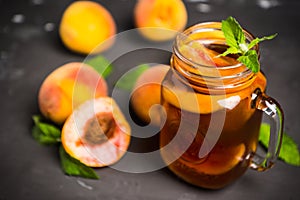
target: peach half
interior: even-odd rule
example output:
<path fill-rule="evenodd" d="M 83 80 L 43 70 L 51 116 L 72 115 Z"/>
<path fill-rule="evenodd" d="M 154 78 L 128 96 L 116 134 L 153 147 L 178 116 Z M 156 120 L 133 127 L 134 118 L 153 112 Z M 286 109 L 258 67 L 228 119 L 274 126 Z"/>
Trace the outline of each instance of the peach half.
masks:
<path fill-rule="evenodd" d="M 64 148 L 69 155 L 80 161 L 84 164 L 91 167 L 104 167 L 115 163 L 125 154 L 129 146 L 131 130 L 129 125 L 115 101 L 109 97 L 99 97 L 99 98 L 86 101 L 76 109 L 74 111 L 66 121 L 63 127 L 62 132 L 61 140 Z"/>
<path fill-rule="evenodd" d="M 167 65 L 157 65 L 152 67 L 151 67 L 141 74 L 137 80 L 133 89 L 130 100 L 131 106 L 136 115 L 140 118 L 142 122 L 147 123 L 153 123 L 153 125 L 160 125 L 161 119 L 160 101 L 161 91 L 161 85 L 164 78 L 170 67 Z"/>
<path fill-rule="evenodd" d="M 146 38 L 153 41 L 164 41 L 168 40 L 173 39 L 178 32 L 183 30 L 187 23 L 187 11 L 184 3 L 180 0 L 139 0 L 136 4 L 134 10 L 134 18 L 136 26 L 141 34 Z"/>
<path fill-rule="evenodd" d="M 38 102 L 41 113 L 47 118 L 54 122 L 58 124 L 62 124 L 71 113 L 73 109 L 88 99 L 95 98 L 103 96 L 107 96 L 108 90 L 107 84 L 105 80 L 98 72 L 88 65 L 78 62 L 72 62 L 61 66 L 49 74 L 43 82 L 39 90 L 38 98 Z"/>

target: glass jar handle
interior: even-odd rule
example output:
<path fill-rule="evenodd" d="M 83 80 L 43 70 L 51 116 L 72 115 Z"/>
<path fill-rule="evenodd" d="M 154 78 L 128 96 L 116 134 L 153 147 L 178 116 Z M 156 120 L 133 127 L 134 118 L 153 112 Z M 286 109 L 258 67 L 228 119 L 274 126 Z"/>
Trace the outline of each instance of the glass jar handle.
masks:
<path fill-rule="evenodd" d="M 280 151 L 281 144 L 283 132 L 283 125 L 284 121 L 283 112 L 278 102 L 272 98 L 268 96 L 259 89 L 256 89 L 252 95 L 252 107 L 262 111 L 271 119 L 270 122 L 271 126 L 269 143 L 267 152 L 265 156 L 258 155 L 257 153 L 253 153 L 250 167 L 259 171 L 263 171 L 268 169 L 272 167 L 278 156 Z"/>

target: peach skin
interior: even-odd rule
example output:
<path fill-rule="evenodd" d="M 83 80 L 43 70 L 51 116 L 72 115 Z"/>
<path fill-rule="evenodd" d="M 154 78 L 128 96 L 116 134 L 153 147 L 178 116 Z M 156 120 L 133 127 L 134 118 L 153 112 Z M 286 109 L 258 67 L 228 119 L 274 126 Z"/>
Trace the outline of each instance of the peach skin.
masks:
<path fill-rule="evenodd" d="M 136 115 L 145 123 L 153 123 L 153 125 L 159 126 L 161 121 L 161 117 L 159 107 L 160 106 L 156 107 L 156 105 L 160 105 L 161 88 L 161 84 L 164 78 L 170 67 L 167 65 L 158 65 L 151 67 L 141 74 L 137 80 L 133 89 L 130 100 L 131 106 Z"/>
<path fill-rule="evenodd" d="M 73 109 L 77 107 L 80 104 L 89 99 L 98 97 L 103 96 L 107 96 L 108 91 L 107 84 L 105 80 L 98 72 L 88 65 L 78 62 L 72 62 L 61 66 L 49 74 L 43 82 L 39 90 L 38 98 L 38 102 L 41 113 L 47 118 L 58 124 L 62 124 L 71 113 Z"/>
<path fill-rule="evenodd" d="M 184 29 L 187 23 L 188 16 L 186 8 L 184 3 L 180 0 L 139 0 L 136 4 L 134 10 L 134 17 L 135 23 L 137 28 L 139 28 L 139 32 L 146 38 L 153 41 L 164 41 L 172 39 L 176 36 L 176 34 Z"/>
<path fill-rule="evenodd" d="M 89 1 L 75 1 L 69 5 L 64 12 L 61 20 L 59 30 L 59 34 L 61 38 L 64 45 L 69 49 L 75 52 L 83 54 L 93 54 L 101 52 L 107 49 L 113 44 L 114 40 L 112 37 L 116 32 L 116 25 L 114 19 L 109 11 L 104 7 L 97 2 Z"/>

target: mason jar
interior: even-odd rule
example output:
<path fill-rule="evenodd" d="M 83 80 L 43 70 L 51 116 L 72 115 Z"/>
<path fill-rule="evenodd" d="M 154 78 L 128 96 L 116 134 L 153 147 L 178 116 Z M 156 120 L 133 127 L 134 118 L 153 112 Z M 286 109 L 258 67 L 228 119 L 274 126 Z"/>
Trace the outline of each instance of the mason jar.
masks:
<path fill-rule="evenodd" d="M 249 168 L 263 171 L 271 168 L 278 156 L 281 142 L 283 126 L 283 112 L 278 103 L 272 98 L 266 95 L 266 78 L 261 71 L 255 73 L 238 61 L 236 55 L 218 56 L 228 48 L 222 31 L 220 22 L 210 22 L 195 25 L 187 29 L 177 36 L 174 43 L 170 69 L 162 82 L 161 97 L 166 118 L 160 133 L 160 149 L 162 158 L 170 170 L 186 182 L 205 188 L 215 189 L 224 187 L 239 178 Z M 271 129 L 270 136 L 270 141 L 267 153 L 263 154 L 257 152 L 259 132 L 263 114 L 270 118 Z M 251 33 L 243 30 L 248 42 L 254 39 Z M 254 49 L 259 56 L 259 46 L 255 45 Z"/>

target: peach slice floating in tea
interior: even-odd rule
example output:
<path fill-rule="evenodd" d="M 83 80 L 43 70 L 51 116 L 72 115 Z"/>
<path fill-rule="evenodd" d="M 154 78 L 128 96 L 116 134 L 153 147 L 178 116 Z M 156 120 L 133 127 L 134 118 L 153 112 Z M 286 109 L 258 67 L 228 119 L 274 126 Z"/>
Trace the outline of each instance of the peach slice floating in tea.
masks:
<path fill-rule="evenodd" d="M 164 98 L 175 106 L 191 112 L 206 114 L 214 112 L 225 108 L 231 110 L 243 99 L 247 96 L 247 92 L 229 92 L 225 89 L 217 94 L 211 94 L 210 89 L 214 84 L 226 84 L 221 77 L 227 76 L 231 74 L 237 74 L 242 72 L 247 67 L 241 67 L 243 64 L 236 60 L 236 58 L 228 56 L 218 56 L 225 50 L 227 46 L 221 45 L 210 44 L 209 41 L 201 40 L 191 40 L 191 38 L 184 38 L 185 40 L 179 46 L 179 53 L 190 60 L 189 65 L 179 61 L 175 58 L 173 62 L 175 62 L 183 68 L 188 71 L 190 75 L 196 75 L 195 81 L 202 79 L 203 84 L 208 83 L 208 89 L 203 93 L 195 93 L 193 91 L 184 91 L 175 87 L 170 88 L 164 87 Z M 210 77 L 213 77 L 215 82 L 211 82 Z M 224 81 L 232 81 L 229 79 L 225 79 Z"/>
<path fill-rule="evenodd" d="M 243 160 L 243 157 L 245 153 L 245 146 L 244 144 L 240 144 L 236 146 L 228 147 L 224 148 L 216 146 L 210 153 L 206 159 L 203 163 L 199 165 L 199 169 L 201 169 L 201 172 L 206 174 L 217 175 L 225 173 L 234 168 L 237 164 Z"/>
<path fill-rule="evenodd" d="M 214 50 L 208 48 L 204 48 L 205 53 L 211 58 L 215 65 L 215 66 L 220 67 L 228 66 L 233 65 L 235 65 L 239 63 L 236 59 L 228 56 L 224 57 L 223 55 L 223 57 L 219 56 L 220 54 L 220 53 Z"/>
<path fill-rule="evenodd" d="M 196 40 L 192 40 L 190 41 L 185 42 L 187 43 L 182 43 L 179 48 L 179 50 L 182 55 L 190 60 L 195 63 L 199 65 L 210 66 L 216 66 L 212 59 L 207 53 L 206 49 L 203 44 Z M 189 40 L 189 38 L 186 39 Z"/>
<path fill-rule="evenodd" d="M 213 95 L 197 94 L 193 92 L 189 92 L 174 88 L 169 88 L 163 87 L 162 89 L 163 91 L 164 99 L 170 103 L 174 106 L 178 108 L 181 108 L 185 110 L 190 112 L 206 114 L 211 113 L 218 110 L 221 110 L 223 107 L 217 103 L 220 100 L 224 99 L 225 95 Z"/>
<path fill-rule="evenodd" d="M 201 168 L 201 169 L 204 173 L 211 174 L 215 174 L 215 175 L 224 173 L 230 170 L 235 167 L 238 163 L 242 161 L 245 151 L 245 144 L 241 144 L 234 147 L 228 147 L 228 149 L 216 148 L 210 153 L 208 158 Z"/>
<path fill-rule="evenodd" d="M 194 40 L 188 41 L 191 39 L 187 37 L 186 41 L 181 43 L 179 47 L 179 53 L 190 61 L 189 64 L 191 66 L 185 66 L 190 73 L 200 75 L 204 77 L 221 77 L 227 74 L 229 70 L 223 70 L 218 67 L 234 66 L 232 65 L 242 64 L 233 57 L 226 56 L 219 56 L 225 50 L 227 46 L 223 45 L 217 45 L 219 46 L 209 44 L 209 41 L 201 40 Z"/>

